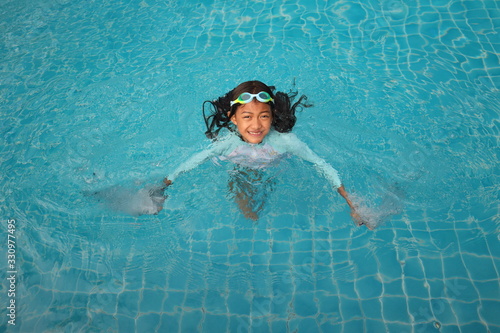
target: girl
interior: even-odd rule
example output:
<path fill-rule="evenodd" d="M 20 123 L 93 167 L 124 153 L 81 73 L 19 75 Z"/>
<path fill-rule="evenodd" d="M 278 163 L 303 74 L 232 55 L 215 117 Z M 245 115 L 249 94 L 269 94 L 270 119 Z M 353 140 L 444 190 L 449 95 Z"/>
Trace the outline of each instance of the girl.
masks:
<path fill-rule="evenodd" d="M 290 133 L 296 121 L 295 112 L 298 107 L 309 107 L 303 94 L 296 103 L 292 103 L 297 93 L 274 92 L 275 88 L 270 87 L 259 81 L 247 81 L 239 85 L 225 95 L 214 101 L 205 101 L 203 105 L 203 112 L 207 129 L 206 136 L 214 141 L 210 148 L 195 155 L 181 165 L 170 175 L 164 179 L 164 189 L 172 184 L 180 174 L 192 169 L 212 157 L 217 157 L 234 162 L 237 167 L 229 184 L 230 189 L 234 194 L 239 207 L 246 217 L 255 220 L 262 209 L 262 202 L 256 201 L 254 197 L 257 192 L 252 184 L 262 179 L 258 171 L 267 166 L 286 154 L 290 153 L 314 164 L 317 170 L 324 175 L 334 189 L 345 199 L 351 210 L 351 215 L 358 225 L 365 224 L 358 214 L 344 187 L 341 182 L 337 171 L 317 155 L 304 143 L 299 140 L 294 134 Z M 230 133 L 220 139 L 219 133 L 222 128 L 228 128 Z M 205 111 L 206 104 L 212 106 L 211 114 L 206 115 Z"/>

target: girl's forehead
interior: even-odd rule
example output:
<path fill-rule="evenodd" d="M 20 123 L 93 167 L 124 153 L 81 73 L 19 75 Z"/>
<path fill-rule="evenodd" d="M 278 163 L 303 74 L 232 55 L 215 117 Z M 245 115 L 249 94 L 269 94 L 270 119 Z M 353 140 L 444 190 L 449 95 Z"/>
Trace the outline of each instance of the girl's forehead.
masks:
<path fill-rule="evenodd" d="M 254 100 L 249 103 L 238 106 L 237 111 L 235 111 L 239 113 L 242 112 L 263 112 L 267 111 L 269 112 L 271 111 L 271 107 L 269 104 L 260 102 L 256 100 Z"/>

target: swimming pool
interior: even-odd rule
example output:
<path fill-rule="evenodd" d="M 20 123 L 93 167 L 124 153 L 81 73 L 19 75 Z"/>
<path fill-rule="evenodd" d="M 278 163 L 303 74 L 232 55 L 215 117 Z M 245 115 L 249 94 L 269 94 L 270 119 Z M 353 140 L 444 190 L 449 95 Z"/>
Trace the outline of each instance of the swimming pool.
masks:
<path fill-rule="evenodd" d="M 189 4 L 173 1 L 4 1 L 1 5 L 0 159 L 2 173 L 0 203 L 5 256 L 0 261 L 2 276 L 0 328 L 6 332 L 22 332 L 500 332 L 498 189 L 498 125 L 500 74 L 500 9 L 497 1 L 425 0 L 414 2 L 394 0 L 348 1 L 205 1 Z M 293 158 L 268 171 L 275 184 L 260 219 L 254 223 L 245 219 L 227 193 L 227 167 L 208 163 L 178 178 L 160 215 L 135 217 L 108 210 L 83 196 L 82 192 L 116 185 L 139 189 L 164 177 L 191 154 L 206 147 L 201 109 L 202 102 L 220 95 L 248 79 L 258 79 L 286 91 L 294 86 L 315 104 L 299 114 L 294 132 L 321 156 L 338 169 L 348 190 L 353 191 L 380 226 L 373 231 L 353 226 L 343 201 L 308 164 Z M 11 309 L 6 308 L 15 300 L 15 326 L 9 324 Z M 8 261 L 8 253 L 15 255 L 15 265 Z M 17 237 L 9 249 L 8 235 Z"/>

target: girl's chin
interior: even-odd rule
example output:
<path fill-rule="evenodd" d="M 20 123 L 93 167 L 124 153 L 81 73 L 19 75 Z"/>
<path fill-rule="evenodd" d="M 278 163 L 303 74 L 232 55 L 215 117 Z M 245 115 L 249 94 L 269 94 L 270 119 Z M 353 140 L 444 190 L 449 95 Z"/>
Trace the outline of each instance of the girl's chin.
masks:
<path fill-rule="evenodd" d="M 246 142 L 250 144 L 259 144 L 263 141 L 261 140 L 243 140 Z"/>
<path fill-rule="evenodd" d="M 244 140 L 249 143 L 256 144 L 263 142 L 264 136 L 260 136 L 256 137 L 257 136 L 248 136 L 244 137 Z"/>

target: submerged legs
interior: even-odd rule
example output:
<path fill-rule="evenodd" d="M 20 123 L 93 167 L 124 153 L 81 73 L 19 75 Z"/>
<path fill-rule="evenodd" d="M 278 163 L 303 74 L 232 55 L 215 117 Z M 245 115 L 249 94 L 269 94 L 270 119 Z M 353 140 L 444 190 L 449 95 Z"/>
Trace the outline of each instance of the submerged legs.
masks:
<path fill-rule="evenodd" d="M 229 190 L 234 196 L 234 198 L 240 210 L 245 217 L 254 221 L 258 220 L 260 214 L 264 207 L 268 193 L 272 191 L 273 182 L 271 180 L 263 178 L 263 172 L 259 170 L 247 168 L 238 168 L 233 171 L 228 185 L 229 186 Z"/>

